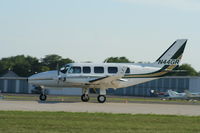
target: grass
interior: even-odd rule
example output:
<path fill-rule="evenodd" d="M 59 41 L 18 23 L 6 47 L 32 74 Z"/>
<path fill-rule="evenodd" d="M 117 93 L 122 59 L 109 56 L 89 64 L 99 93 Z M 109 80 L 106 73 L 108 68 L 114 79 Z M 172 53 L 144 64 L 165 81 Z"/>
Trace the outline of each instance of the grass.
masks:
<path fill-rule="evenodd" d="M 81 113 L 59 112 L 33 112 L 11 111 L 0 111 L 0 133 L 134 133 L 192 133 L 196 133 L 200 132 L 200 117 L 185 116 L 163 115 L 146 115 L 116 114 L 94 113 Z"/>

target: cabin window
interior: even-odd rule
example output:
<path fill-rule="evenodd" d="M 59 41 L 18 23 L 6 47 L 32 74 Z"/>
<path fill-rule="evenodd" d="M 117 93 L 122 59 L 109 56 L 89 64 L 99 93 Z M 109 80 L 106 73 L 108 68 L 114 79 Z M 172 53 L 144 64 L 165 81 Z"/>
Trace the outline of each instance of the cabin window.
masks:
<path fill-rule="evenodd" d="M 104 73 L 104 67 L 94 67 L 94 73 Z"/>
<path fill-rule="evenodd" d="M 91 68 L 89 67 L 83 67 L 83 73 L 91 73 Z"/>
<path fill-rule="evenodd" d="M 129 67 L 127 68 L 125 73 L 130 73 L 130 68 Z"/>
<path fill-rule="evenodd" d="M 108 73 L 117 73 L 118 72 L 118 68 L 116 67 L 108 67 Z"/>
<path fill-rule="evenodd" d="M 81 73 L 81 67 L 73 66 L 75 67 L 71 67 L 69 71 L 69 73 Z"/>

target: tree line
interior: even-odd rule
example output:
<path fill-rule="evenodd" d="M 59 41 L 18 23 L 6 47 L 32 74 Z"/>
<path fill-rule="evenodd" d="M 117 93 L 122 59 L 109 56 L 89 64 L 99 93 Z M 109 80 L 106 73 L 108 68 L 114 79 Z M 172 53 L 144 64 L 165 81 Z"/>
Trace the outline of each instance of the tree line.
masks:
<path fill-rule="evenodd" d="M 10 70 L 14 72 L 18 75 L 23 77 L 27 77 L 33 74 L 46 71 L 52 70 L 56 70 L 59 63 L 59 66 L 62 66 L 66 64 L 75 62 L 75 61 L 69 58 L 64 58 L 58 55 L 54 54 L 49 54 L 51 55 L 47 55 L 43 58 L 39 59 L 35 57 L 29 56 L 20 55 L 3 58 L 0 61 L 0 75 L 6 74 L 5 73 L 9 70 Z M 200 73 L 195 70 L 190 64 L 182 64 L 176 69 L 179 70 L 184 70 L 184 72 L 177 72 L 169 74 L 167 75 L 170 76 L 200 76 Z M 133 63 L 135 62 L 131 61 L 125 57 L 110 57 L 106 59 L 105 58 L 104 62 L 111 63 Z"/>
<path fill-rule="evenodd" d="M 74 62 L 74 61 L 68 58 L 62 58 L 61 56 L 54 54 L 50 54 L 52 55 L 47 55 L 43 58 L 39 59 L 35 57 L 29 56 L 20 55 L 4 58 L 3 57 L 0 61 L 0 75 L 6 74 L 5 73 L 9 70 L 10 70 L 14 72 L 18 75 L 23 77 L 27 77 L 36 73 L 52 70 L 53 70 L 57 69 L 57 65 L 58 63 L 61 67 L 62 66 L 65 64 Z"/>

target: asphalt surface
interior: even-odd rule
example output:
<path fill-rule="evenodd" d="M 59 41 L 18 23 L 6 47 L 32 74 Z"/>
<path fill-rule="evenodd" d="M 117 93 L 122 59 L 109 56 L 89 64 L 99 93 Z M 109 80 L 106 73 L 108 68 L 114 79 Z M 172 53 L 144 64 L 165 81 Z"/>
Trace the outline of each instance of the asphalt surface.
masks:
<path fill-rule="evenodd" d="M 0 110 L 4 110 L 5 111 L 9 110 L 16 111 L 54 111 L 75 112 L 93 112 L 114 113 L 120 113 L 141 114 L 157 114 L 178 115 L 199 116 L 200 116 L 200 105 L 187 105 L 171 104 L 167 104 L 137 103 L 106 103 L 102 104 L 98 103 L 93 103 L 73 102 L 57 102 L 49 101 L 45 102 L 31 101 L 21 101 L 9 100 L 1 99 L 0 102 Z"/>

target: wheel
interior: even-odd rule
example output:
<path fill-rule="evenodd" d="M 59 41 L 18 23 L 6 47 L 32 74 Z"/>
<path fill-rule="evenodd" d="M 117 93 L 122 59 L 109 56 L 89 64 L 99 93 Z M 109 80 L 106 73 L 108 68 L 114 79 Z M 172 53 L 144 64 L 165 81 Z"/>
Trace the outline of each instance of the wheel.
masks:
<path fill-rule="evenodd" d="M 106 100 L 106 96 L 104 95 L 99 95 L 97 98 L 98 102 L 100 103 L 104 103 Z"/>
<path fill-rule="evenodd" d="M 89 97 L 88 94 L 84 94 L 81 96 L 81 100 L 84 102 L 88 102 L 89 101 Z"/>
<path fill-rule="evenodd" d="M 41 94 L 39 98 L 41 101 L 46 101 L 47 96 L 45 94 Z"/>

